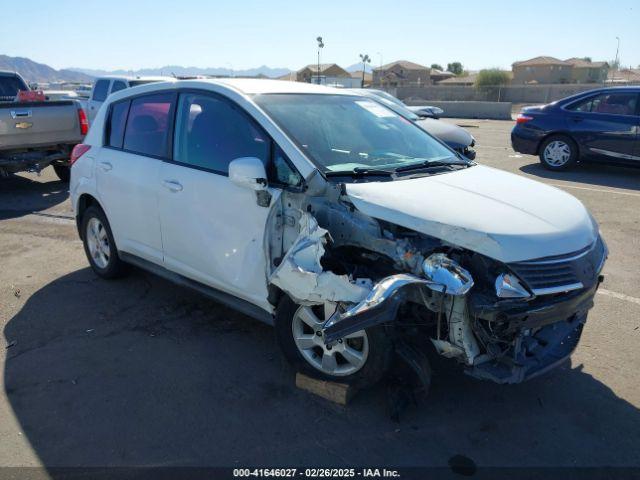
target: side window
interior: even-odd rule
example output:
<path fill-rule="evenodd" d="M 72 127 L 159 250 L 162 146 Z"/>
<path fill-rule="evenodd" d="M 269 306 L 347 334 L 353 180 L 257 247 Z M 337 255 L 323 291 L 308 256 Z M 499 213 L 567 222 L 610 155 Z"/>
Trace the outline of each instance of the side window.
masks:
<path fill-rule="evenodd" d="M 166 156 L 169 127 L 169 121 L 173 97 L 173 93 L 159 93 L 136 98 L 131 101 L 124 137 L 124 149 L 138 154 L 153 156 Z"/>
<path fill-rule="evenodd" d="M 106 145 L 118 148 L 122 148 L 123 144 L 125 128 L 127 118 L 127 114 L 129 110 L 130 102 L 128 101 L 115 103 L 111 107 L 111 112 L 109 117 L 109 121 L 107 126 Z"/>
<path fill-rule="evenodd" d="M 232 160 L 242 157 L 257 157 L 267 165 L 270 151 L 270 140 L 248 117 L 230 103 L 220 98 L 194 93 L 180 94 L 176 119 L 173 159 L 178 162 L 203 168 L 224 174 L 228 174 L 228 165 Z"/>
<path fill-rule="evenodd" d="M 269 182 L 281 185 L 297 187 L 302 185 L 303 180 L 301 176 L 289 162 L 285 155 L 279 147 L 275 145 L 274 150 L 273 159 L 268 166 L 267 171 Z"/>
<path fill-rule="evenodd" d="M 113 93 L 127 88 L 127 84 L 123 81 L 117 80 L 115 80 L 111 88 L 111 92 L 109 93 Z"/>
<path fill-rule="evenodd" d="M 109 85 L 109 80 L 98 80 L 94 86 L 92 96 L 92 100 L 101 102 L 106 99 Z"/>
<path fill-rule="evenodd" d="M 617 93 L 605 93 L 577 102 L 567 108 L 572 111 L 624 115 L 635 115 L 637 103 L 638 95 L 634 93 L 615 92 Z"/>

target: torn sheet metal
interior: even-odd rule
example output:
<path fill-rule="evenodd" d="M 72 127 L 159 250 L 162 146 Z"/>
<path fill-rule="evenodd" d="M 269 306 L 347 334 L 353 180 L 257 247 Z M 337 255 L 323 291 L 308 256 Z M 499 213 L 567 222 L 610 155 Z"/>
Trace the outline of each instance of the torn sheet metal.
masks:
<path fill-rule="evenodd" d="M 297 303 L 303 305 L 321 304 L 327 302 L 341 302 L 358 303 L 366 297 L 370 290 L 370 283 L 363 281 L 354 282 L 346 275 L 337 275 L 332 272 L 323 270 L 320 261 L 325 252 L 325 246 L 328 235 L 328 231 L 320 227 L 315 219 L 308 213 L 304 213 L 301 217 L 299 223 L 300 228 L 298 237 L 270 278 L 270 282 L 285 291 Z"/>

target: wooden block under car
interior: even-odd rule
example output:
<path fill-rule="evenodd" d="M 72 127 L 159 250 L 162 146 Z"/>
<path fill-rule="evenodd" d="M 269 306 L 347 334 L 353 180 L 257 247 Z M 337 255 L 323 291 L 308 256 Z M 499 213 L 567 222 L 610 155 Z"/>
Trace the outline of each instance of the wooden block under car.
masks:
<path fill-rule="evenodd" d="M 307 376 L 301 373 L 296 373 L 296 386 L 311 393 L 338 404 L 346 406 L 353 397 L 357 391 L 355 388 L 347 384 L 333 382 L 315 379 Z"/>

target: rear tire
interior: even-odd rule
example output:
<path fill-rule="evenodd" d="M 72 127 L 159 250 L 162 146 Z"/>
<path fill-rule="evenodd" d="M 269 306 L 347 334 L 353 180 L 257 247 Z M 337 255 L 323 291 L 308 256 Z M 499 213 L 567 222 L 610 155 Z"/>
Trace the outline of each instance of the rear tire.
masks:
<path fill-rule="evenodd" d="M 334 342 L 331 349 L 323 346 L 322 337 L 317 334 L 320 324 L 314 321 L 324 321 L 322 313 L 324 307 L 306 307 L 298 305 L 285 294 L 278 304 L 275 320 L 275 332 L 278 343 L 286 359 L 299 371 L 314 378 L 348 384 L 361 388 L 369 387 L 378 382 L 389 369 L 393 356 L 392 344 L 383 325 L 366 329 Z M 302 338 L 310 344 L 309 348 L 305 348 Z M 310 320 L 314 314 L 316 320 Z M 313 323 L 316 328 L 310 327 Z M 306 321 L 299 319 L 305 317 Z"/>
<path fill-rule="evenodd" d="M 64 182 L 68 183 L 70 180 L 70 174 L 71 168 L 70 166 L 62 165 L 53 165 L 53 168 L 56 174 L 61 181 Z"/>
<path fill-rule="evenodd" d="M 542 164 L 545 168 L 554 171 L 566 170 L 575 165 L 578 158 L 578 148 L 574 141 L 569 137 L 564 135 L 552 135 L 543 141 L 539 149 L 539 157 Z"/>
<path fill-rule="evenodd" d="M 106 279 L 111 279 L 119 277 L 127 273 L 128 267 L 119 257 L 116 245 L 106 216 L 102 210 L 95 206 L 91 206 L 86 209 L 82 218 L 82 224 L 81 229 L 85 252 L 93 271 L 99 276 Z"/>

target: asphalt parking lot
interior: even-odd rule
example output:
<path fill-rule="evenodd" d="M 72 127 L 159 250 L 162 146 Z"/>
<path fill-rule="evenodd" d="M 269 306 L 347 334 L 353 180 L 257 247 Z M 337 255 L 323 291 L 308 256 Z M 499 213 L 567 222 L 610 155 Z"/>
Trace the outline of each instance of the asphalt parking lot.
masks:
<path fill-rule="evenodd" d="M 74 226 L 66 188 L 48 168 L 42 175 L 24 174 L 0 181 L 0 318 L 4 340 L 0 360 L 3 373 L 0 405 L 0 466 L 185 466 L 310 465 L 447 466 L 451 458 L 461 454 L 480 466 L 640 466 L 640 230 L 640 169 L 588 166 L 564 173 L 543 171 L 536 158 L 517 155 L 511 150 L 508 137 L 512 121 L 447 120 L 468 127 L 477 140 L 478 162 L 562 188 L 584 202 L 599 222 L 610 250 L 604 286 L 598 293 L 581 342 L 570 364 L 522 385 L 500 386 L 470 378 L 449 362 L 436 363 L 430 398 L 423 406 L 407 411 L 398 424 L 388 419 L 384 387 L 362 392 L 345 409 L 295 389 L 292 372 L 278 353 L 271 328 L 139 270 L 123 281 L 109 282 L 97 278 L 89 268 Z"/>

